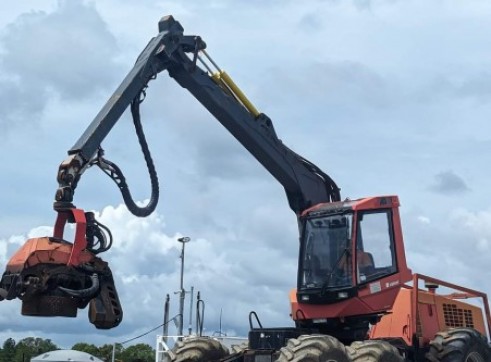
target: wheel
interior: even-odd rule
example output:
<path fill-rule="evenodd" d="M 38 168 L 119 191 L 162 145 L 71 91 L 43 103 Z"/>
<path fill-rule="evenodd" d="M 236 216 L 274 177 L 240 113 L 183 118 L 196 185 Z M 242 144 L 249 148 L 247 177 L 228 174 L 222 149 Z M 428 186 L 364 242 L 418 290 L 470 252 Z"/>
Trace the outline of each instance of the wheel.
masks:
<path fill-rule="evenodd" d="M 350 357 L 353 362 L 403 362 L 404 360 L 396 347 L 385 341 L 379 340 L 368 340 L 366 341 L 360 341 L 354 342 L 347 349 Z"/>
<path fill-rule="evenodd" d="M 208 337 L 189 337 L 177 342 L 172 349 L 171 360 L 173 362 L 208 362 L 215 361 L 227 356 L 229 353 L 228 349 L 221 344 L 218 340 Z"/>
<path fill-rule="evenodd" d="M 326 335 L 303 335 L 296 339 L 290 339 L 285 347 L 281 348 L 279 356 L 276 362 L 350 362 L 345 346 L 334 337 Z"/>
<path fill-rule="evenodd" d="M 486 338 L 473 328 L 457 328 L 446 331 L 437 333 L 435 337 L 430 343 L 430 347 L 429 351 L 426 355 L 427 360 L 433 362 L 486 362 L 491 360 L 491 353 Z"/>

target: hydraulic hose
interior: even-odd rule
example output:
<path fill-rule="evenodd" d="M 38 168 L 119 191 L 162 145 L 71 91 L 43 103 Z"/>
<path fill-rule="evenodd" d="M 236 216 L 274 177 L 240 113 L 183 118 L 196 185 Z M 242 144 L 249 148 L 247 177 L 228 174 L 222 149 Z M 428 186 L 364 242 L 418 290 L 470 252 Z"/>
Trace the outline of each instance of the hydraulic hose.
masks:
<path fill-rule="evenodd" d="M 125 204 L 132 214 L 139 217 L 147 217 L 154 211 L 157 205 L 159 197 L 159 185 L 157 173 L 151 156 L 141 122 L 139 107 L 144 98 L 145 93 L 144 88 L 137 97 L 131 102 L 131 111 L 134 125 L 138 140 L 142 150 L 149 174 L 151 183 L 151 195 L 147 204 L 143 206 L 138 206 L 132 196 L 123 173 L 119 167 L 114 163 L 102 157 L 103 151 L 101 148 L 99 154 L 93 163 L 99 166 L 117 185 L 121 192 Z M 144 95 L 142 99 L 140 95 Z"/>
<path fill-rule="evenodd" d="M 159 185 L 157 173 L 148 146 L 141 122 L 139 107 L 140 109 L 140 104 L 143 100 L 138 96 L 131 102 L 131 112 L 136 133 L 142 150 L 149 174 L 151 183 L 151 195 L 148 204 L 141 207 L 137 205 L 133 199 L 128 187 L 120 187 L 123 199 L 130 212 L 136 216 L 141 217 L 145 217 L 151 214 L 155 209 L 158 203 L 159 195 Z"/>

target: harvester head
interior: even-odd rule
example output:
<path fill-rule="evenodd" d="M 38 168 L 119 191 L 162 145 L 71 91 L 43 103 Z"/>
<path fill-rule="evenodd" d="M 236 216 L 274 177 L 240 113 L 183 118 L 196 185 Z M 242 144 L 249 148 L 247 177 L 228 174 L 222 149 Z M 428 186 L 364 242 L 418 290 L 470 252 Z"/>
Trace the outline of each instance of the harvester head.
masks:
<path fill-rule="evenodd" d="M 108 329 L 119 325 L 122 319 L 122 310 L 113 280 L 112 273 L 107 263 L 87 249 L 87 242 L 85 238 L 86 219 L 84 213 L 74 213 L 76 225 L 75 240 L 73 244 L 60 238 L 60 228 L 69 217 L 62 215 L 64 222 L 59 222 L 59 216 L 55 230 L 55 237 L 43 237 L 29 239 L 10 259 L 0 281 L 0 300 L 10 300 L 18 298 L 22 301 L 22 315 L 33 316 L 53 316 L 76 317 L 78 309 L 82 309 L 89 305 L 89 319 L 98 329 Z M 84 240 L 77 239 L 77 235 L 83 235 Z"/>

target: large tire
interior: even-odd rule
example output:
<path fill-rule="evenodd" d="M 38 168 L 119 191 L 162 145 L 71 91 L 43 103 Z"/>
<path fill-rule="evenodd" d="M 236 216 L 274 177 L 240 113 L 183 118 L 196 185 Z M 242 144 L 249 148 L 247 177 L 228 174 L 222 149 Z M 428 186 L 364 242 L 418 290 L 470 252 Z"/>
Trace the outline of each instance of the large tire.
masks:
<path fill-rule="evenodd" d="M 486 362 L 491 361 L 491 352 L 487 342 L 486 338 L 473 328 L 457 328 L 446 331 L 437 333 L 434 339 L 430 343 L 430 347 L 429 351 L 426 355 L 427 360 L 433 362 Z"/>
<path fill-rule="evenodd" d="M 229 350 L 217 340 L 209 337 L 190 337 L 177 342 L 172 349 L 171 360 L 173 362 L 206 362 L 217 361 L 229 355 Z"/>
<path fill-rule="evenodd" d="M 385 341 L 377 340 L 369 340 L 365 341 L 360 341 L 354 342 L 347 349 L 350 357 L 353 362 L 404 362 L 404 359 L 401 355 L 396 347 Z"/>
<path fill-rule="evenodd" d="M 350 362 L 345 346 L 334 337 L 326 335 L 303 335 L 296 339 L 290 339 L 285 347 L 281 348 L 279 357 L 275 362 Z"/>

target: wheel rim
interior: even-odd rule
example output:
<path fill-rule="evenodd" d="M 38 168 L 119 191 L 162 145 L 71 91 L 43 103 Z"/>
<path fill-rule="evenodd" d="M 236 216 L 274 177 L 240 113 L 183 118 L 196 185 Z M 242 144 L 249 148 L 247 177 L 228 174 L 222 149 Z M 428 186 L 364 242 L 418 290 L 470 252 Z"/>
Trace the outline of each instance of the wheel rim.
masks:
<path fill-rule="evenodd" d="M 485 362 L 483 357 L 477 352 L 471 352 L 467 357 L 465 360 L 465 362 Z"/>

